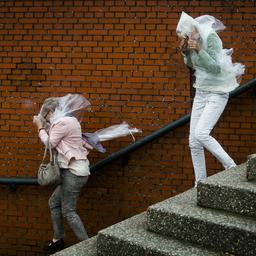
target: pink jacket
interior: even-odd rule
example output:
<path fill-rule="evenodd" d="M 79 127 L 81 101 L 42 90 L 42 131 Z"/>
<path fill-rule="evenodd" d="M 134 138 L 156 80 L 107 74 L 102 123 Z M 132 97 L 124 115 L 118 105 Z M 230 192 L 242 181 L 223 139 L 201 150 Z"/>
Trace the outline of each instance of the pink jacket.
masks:
<path fill-rule="evenodd" d="M 39 131 L 39 136 L 42 142 L 46 145 L 49 137 L 50 142 L 52 148 L 56 148 L 57 151 L 64 156 L 68 164 L 71 159 L 74 158 L 77 160 L 86 159 L 89 152 L 85 147 L 92 149 L 89 145 L 85 144 L 82 139 L 81 127 L 79 121 L 74 117 L 70 117 L 66 116 L 59 119 L 52 124 L 49 130 L 49 136 L 48 136 L 47 132 L 43 129 Z"/>

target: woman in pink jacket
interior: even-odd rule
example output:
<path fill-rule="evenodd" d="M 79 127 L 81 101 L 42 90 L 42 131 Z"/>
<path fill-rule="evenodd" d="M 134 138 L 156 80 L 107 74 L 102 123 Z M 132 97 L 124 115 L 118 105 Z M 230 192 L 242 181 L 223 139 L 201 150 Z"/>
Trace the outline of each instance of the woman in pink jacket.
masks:
<path fill-rule="evenodd" d="M 81 132 L 81 127 L 77 117 L 79 113 L 90 105 L 89 101 L 82 96 L 77 94 L 69 94 L 65 96 L 57 98 L 50 98 L 45 101 L 38 116 L 34 116 L 33 122 L 37 126 L 40 140 L 45 144 L 49 141 L 52 148 L 56 149 L 58 153 L 57 159 L 61 169 L 62 183 L 58 185 L 49 199 L 49 203 L 54 233 L 52 241 L 46 246 L 45 250 L 51 254 L 64 248 L 64 236 L 63 217 L 65 217 L 71 228 L 77 237 L 79 241 L 87 239 L 88 235 L 80 218 L 76 212 L 76 205 L 80 191 L 87 181 L 90 174 L 89 167 L 89 163 L 87 156 L 91 147 L 83 142 Z M 48 128 L 46 127 L 48 123 Z"/>

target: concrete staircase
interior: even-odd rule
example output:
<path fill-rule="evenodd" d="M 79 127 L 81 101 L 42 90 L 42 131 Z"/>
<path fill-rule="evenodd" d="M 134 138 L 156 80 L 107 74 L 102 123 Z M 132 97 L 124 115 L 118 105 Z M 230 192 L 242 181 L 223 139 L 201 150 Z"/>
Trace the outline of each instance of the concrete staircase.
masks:
<path fill-rule="evenodd" d="M 248 164 L 245 163 L 229 170 L 224 171 L 210 177 L 204 182 L 198 185 L 197 189 L 193 188 L 181 194 L 149 207 L 147 211 L 110 227 L 100 231 L 96 237 L 80 243 L 56 254 L 56 255 L 93 256 L 188 256 L 210 256 L 231 255 L 252 256 L 256 256 L 256 181 L 247 181 L 246 176 Z"/>

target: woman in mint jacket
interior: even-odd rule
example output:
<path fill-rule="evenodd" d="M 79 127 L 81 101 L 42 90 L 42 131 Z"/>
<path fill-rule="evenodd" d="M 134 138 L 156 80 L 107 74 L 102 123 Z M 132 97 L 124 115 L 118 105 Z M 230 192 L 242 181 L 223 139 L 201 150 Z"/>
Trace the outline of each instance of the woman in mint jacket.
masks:
<path fill-rule="evenodd" d="M 195 76 L 196 80 L 193 86 L 197 89 L 193 103 L 191 116 L 189 142 L 194 170 L 195 176 L 195 186 L 207 177 L 204 151 L 204 147 L 218 159 L 225 169 L 228 169 L 236 166 L 234 161 L 214 138 L 210 134 L 216 123 L 223 112 L 228 101 L 230 91 L 234 90 L 238 85 L 241 76 L 244 72 L 244 66 L 239 63 L 233 63 L 231 58 L 232 50 L 223 49 L 221 40 L 216 32 L 223 30 L 225 27 L 221 22 L 212 16 L 208 15 L 204 15 L 194 19 L 183 11 L 176 30 L 178 36 L 181 40 L 180 47 L 184 60 L 185 64 L 192 68 L 195 72 Z"/>

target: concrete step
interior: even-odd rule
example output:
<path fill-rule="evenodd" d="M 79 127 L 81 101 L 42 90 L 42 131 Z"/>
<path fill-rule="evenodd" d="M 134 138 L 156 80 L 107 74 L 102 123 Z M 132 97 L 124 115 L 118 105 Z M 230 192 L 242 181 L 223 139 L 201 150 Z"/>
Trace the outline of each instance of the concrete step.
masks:
<path fill-rule="evenodd" d="M 231 213 L 204 208 L 197 206 L 196 193 L 196 189 L 193 189 L 155 205 L 149 207 L 147 214 L 148 222 L 148 229 L 160 234 L 173 237 L 206 246 L 217 250 L 226 251 L 235 255 L 250 256 L 256 256 L 256 221 L 252 218 L 246 217 Z"/>
<path fill-rule="evenodd" d="M 65 249 L 61 251 L 54 254 L 54 256 L 97 256 L 97 245 L 96 247 L 97 240 L 97 236 L 94 236 L 94 237 L 76 244 Z"/>
<path fill-rule="evenodd" d="M 199 184 L 197 188 L 197 201 L 198 205 L 211 208 L 220 209 L 256 218 L 256 181 L 248 182 L 246 178 L 246 164 L 243 164 L 234 168 L 221 172 L 206 179 L 206 181 Z"/>
<path fill-rule="evenodd" d="M 252 154 L 248 156 L 247 157 L 246 168 L 247 174 L 246 172 L 246 176 L 248 180 L 248 181 L 255 180 L 256 180 L 256 154 Z"/>
<path fill-rule="evenodd" d="M 98 234 L 97 246 L 98 256 L 189 256 L 213 256 L 228 255 L 223 253 L 204 248 L 187 242 L 183 242 L 150 232 L 146 228 L 146 212 L 138 215 L 100 231 Z"/>

